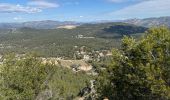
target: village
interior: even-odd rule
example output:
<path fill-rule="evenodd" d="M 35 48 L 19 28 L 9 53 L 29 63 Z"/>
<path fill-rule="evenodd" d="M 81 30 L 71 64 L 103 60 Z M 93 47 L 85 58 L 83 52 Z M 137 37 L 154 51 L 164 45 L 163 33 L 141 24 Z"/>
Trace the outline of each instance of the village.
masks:
<path fill-rule="evenodd" d="M 95 51 L 88 51 L 86 46 L 80 46 L 82 47 L 74 46 L 75 50 L 73 57 L 73 59 L 65 59 L 65 57 L 39 57 L 40 61 L 41 59 L 43 64 L 47 64 L 48 63 L 53 64 L 60 67 L 65 67 L 72 70 L 74 72 L 84 71 L 85 72 L 91 75 L 91 74 L 93 75 L 95 75 L 98 74 L 94 72 L 94 69 L 91 63 L 94 62 L 100 62 L 103 58 L 112 56 L 112 55 L 111 51 L 107 50 Z M 16 54 L 16 58 L 18 58 L 18 59 L 26 54 Z M 1 59 L 0 64 L 2 64 L 4 59 L 3 60 L 3 55 L 1 55 L 0 58 Z"/>
<path fill-rule="evenodd" d="M 79 48 L 78 46 L 74 46 L 75 50 L 75 52 L 73 58 L 74 59 L 66 59 L 63 57 L 51 57 L 47 58 L 41 57 L 42 61 L 44 64 L 48 63 L 52 63 L 58 66 L 65 67 L 71 69 L 75 72 L 83 71 L 86 72 L 92 72 L 93 70 L 93 65 L 92 67 L 91 62 L 95 61 L 96 62 L 100 62 L 104 57 L 108 57 L 112 56 L 112 55 L 111 51 L 107 50 L 95 51 L 89 52 L 85 49 L 87 48 L 86 46 L 82 46 Z"/>

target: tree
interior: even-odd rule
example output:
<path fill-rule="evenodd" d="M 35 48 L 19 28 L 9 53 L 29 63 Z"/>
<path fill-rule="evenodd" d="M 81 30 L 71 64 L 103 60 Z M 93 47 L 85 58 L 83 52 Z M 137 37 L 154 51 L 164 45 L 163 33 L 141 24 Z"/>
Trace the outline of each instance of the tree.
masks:
<path fill-rule="evenodd" d="M 46 64 L 42 64 L 41 60 L 35 56 L 31 54 L 27 54 L 26 56 L 20 57 L 16 57 L 16 55 L 12 54 L 10 54 L 5 56 L 3 63 L 1 66 L 0 79 L 0 97 L 4 99 L 2 100 L 34 100 L 40 92 L 44 89 L 45 89 L 46 82 L 47 80 L 48 82 L 47 77 L 51 73 L 54 66 L 52 65 Z"/>
<path fill-rule="evenodd" d="M 101 72 L 97 80 L 97 87 L 98 93 L 100 98 L 104 97 L 108 97 L 111 100 L 154 100 L 152 99 L 159 100 L 169 100 L 170 98 L 170 32 L 167 27 L 163 27 L 159 28 L 155 28 L 149 29 L 143 37 L 138 41 L 137 41 L 131 37 L 126 37 L 126 36 L 122 39 L 122 43 L 121 50 L 114 49 L 113 52 L 113 59 L 111 64 L 105 70 Z"/>

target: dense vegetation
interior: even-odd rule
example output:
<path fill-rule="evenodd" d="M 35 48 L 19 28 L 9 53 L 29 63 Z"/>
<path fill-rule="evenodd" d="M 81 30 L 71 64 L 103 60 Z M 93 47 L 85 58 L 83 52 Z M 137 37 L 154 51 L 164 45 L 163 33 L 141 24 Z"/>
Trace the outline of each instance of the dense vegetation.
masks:
<path fill-rule="evenodd" d="M 50 100 L 66 99 L 71 100 L 77 96 L 81 89 L 88 85 L 89 82 L 92 77 L 82 72 L 78 73 L 74 73 L 69 69 L 68 69 L 50 64 L 42 64 L 42 61 L 36 56 L 32 54 L 30 54 L 20 57 L 15 56 L 17 55 L 12 54 L 4 56 L 4 60 L 3 63 L 0 67 L 0 100 L 36 100 L 34 99 L 42 100 L 39 98 L 43 98 L 43 100 L 48 100 L 44 98 L 50 98 Z"/>
<path fill-rule="evenodd" d="M 0 66 L 0 91 L 0 96 L 1 100 L 31 100 L 35 99 L 40 92 L 41 91 L 45 88 L 45 86 L 44 82 L 45 82 L 47 77 L 51 72 L 52 71 L 54 66 L 44 65 L 41 62 L 41 61 L 34 56 L 30 55 L 30 54 L 26 56 L 18 58 L 13 54 L 9 54 L 11 55 L 6 55 L 3 62 L 3 65 Z"/>
<path fill-rule="evenodd" d="M 69 29 L 71 30 L 65 29 L 38 29 L 24 28 L 15 30 L 6 31 L 5 35 L 5 31 L 1 31 L 4 32 L 4 33 L 0 34 L 0 53 L 9 52 L 13 51 L 14 52 L 19 53 L 23 53 L 31 51 L 35 51 L 39 53 L 42 56 L 50 57 L 52 56 L 56 57 L 57 56 L 65 56 L 70 58 L 73 57 L 74 50 L 74 46 L 79 46 L 77 47 L 85 46 L 91 50 L 111 49 L 111 48 L 120 46 L 120 39 L 121 39 L 123 35 L 128 34 L 132 35 L 136 37 L 140 36 L 146 29 L 141 27 L 133 26 L 128 24 L 120 23 L 105 23 L 101 24 L 88 24 L 82 25 L 74 29 Z M 83 35 L 83 37 L 95 37 L 93 38 L 78 38 L 78 35 Z M 109 32 L 105 30 L 109 28 Z M 126 28 L 131 27 L 130 30 Z M 120 33 L 124 33 L 125 34 L 120 34 Z M 117 31 L 115 30 L 120 29 Z"/>
<path fill-rule="evenodd" d="M 121 37 L 124 35 L 128 35 L 129 36 L 133 34 L 140 33 L 142 33 L 148 29 L 146 28 L 133 25 L 123 25 L 119 24 L 121 25 L 109 26 L 111 27 L 103 29 L 106 33 L 107 31 L 107 34 L 115 34 L 115 33 L 119 34 L 120 38 Z M 113 36 L 108 36 L 110 37 L 106 37 L 109 38 Z M 104 38 L 105 36 L 106 34 L 104 34 Z"/>
<path fill-rule="evenodd" d="M 94 78 L 94 76 L 89 75 L 85 72 L 80 72 L 76 73 L 69 69 L 54 65 L 55 64 L 43 64 L 40 58 L 32 54 L 27 54 L 22 56 L 14 55 L 15 54 L 7 55 L 2 57 L 2 63 L 0 66 L 0 99 L 5 100 L 33 100 L 43 98 L 43 99 L 56 100 L 61 99 L 68 100 L 72 100 L 77 97 L 79 93 L 84 87 L 89 86 L 90 80 L 96 79 L 95 86 L 96 91 L 89 95 L 91 99 L 95 100 L 99 100 L 105 98 L 109 98 L 109 100 L 170 100 L 170 31 L 167 27 L 155 28 L 149 29 L 142 37 L 138 38 L 141 34 L 133 34 L 133 32 L 141 32 L 147 30 L 144 28 L 140 27 L 138 31 L 132 28 L 135 26 L 127 26 L 121 23 L 116 23 L 115 27 L 112 22 L 107 24 L 83 25 L 71 30 L 61 29 L 54 29 L 46 30 L 33 29 L 25 28 L 11 32 L 7 30 L 3 30 L 2 32 L 10 32 L 7 34 L 0 34 L 1 42 L 1 53 L 6 50 L 13 51 L 18 53 L 32 51 L 36 50 L 43 54 L 47 56 L 61 56 L 73 53 L 71 48 L 76 45 L 80 46 L 85 45 L 93 50 L 98 49 L 108 49 L 114 47 L 120 47 L 112 51 L 113 55 L 111 58 L 107 57 L 100 59 L 100 61 L 91 62 L 93 66 L 93 70 L 97 73 L 97 78 Z M 113 29 L 110 30 L 113 26 L 122 31 L 122 28 L 126 28 L 125 33 L 129 32 L 128 36 L 125 36 L 122 40 L 121 45 L 115 46 L 123 35 Z M 87 37 L 96 37 L 94 38 L 74 38 L 81 34 Z M 100 37 L 102 32 L 108 35 L 112 35 L 112 39 L 104 36 Z M 134 31 L 127 30 L 126 27 L 131 27 Z M 8 48 L 2 48 L 5 44 Z M 110 29 L 109 30 L 109 33 L 107 33 L 106 29 Z M 112 32 L 113 30 L 113 34 L 110 34 Z"/>
<path fill-rule="evenodd" d="M 81 90 L 85 87 L 89 85 L 90 80 L 91 80 L 95 77 L 87 75 L 85 72 L 74 73 L 69 69 L 59 67 L 55 70 L 57 70 L 53 76 L 52 76 L 50 81 L 49 82 L 49 86 L 52 91 L 53 91 L 53 95 L 52 100 L 57 100 L 61 99 L 68 100 L 72 100 L 77 97 L 80 91 Z"/>
<path fill-rule="evenodd" d="M 148 30 L 144 36 L 138 41 L 131 37 L 124 37 L 122 40 L 122 45 L 120 50 L 114 49 L 113 52 L 113 59 L 111 64 L 103 71 L 101 71 L 100 76 L 97 80 L 97 88 L 99 96 L 99 98 L 107 97 L 111 100 L 169 100 L 170 98 L 170 43 L 170 32 L 167 28 L 161 27 L 163 28 L 152 29 Z"/>

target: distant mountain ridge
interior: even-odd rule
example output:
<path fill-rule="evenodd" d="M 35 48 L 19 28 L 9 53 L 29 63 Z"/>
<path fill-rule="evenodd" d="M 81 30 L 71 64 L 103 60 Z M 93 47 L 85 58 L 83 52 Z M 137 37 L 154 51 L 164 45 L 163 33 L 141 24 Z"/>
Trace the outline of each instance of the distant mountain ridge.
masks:
<path fill-rule="evenodd" d="M 54 29 L 60 26 L 69 25 L 81 25 L 82 23 L 71 21 L 62 21 L 64 22 L 59 21 L 45 20 L 41 21 L 32 21 L 20 23 L 0 23 L 0 29 L 6 29 L 19 28 L 28 27 L 29 28 L 44 29 Z"/>
<path fill-rule="evenodd" d="M 26 27 L 30 28 L 41 29 L 56 29 L 56 28 L 70 25 L 77 26 L 84 24 L 88 24 L 86 23 L 84 23 L 72 21 L 62 21 L 64 22 L 58 21 L 48 20 L 44 20 L 42 21 L 31 21 L 20 23 L 0 23 L 0 29 L 4 29 L 21 28 Z M 135 19 L 119 20 L 104 20 L 93 22 L 87 22 L 90 24 L 98 24 L 102 23 L 117 22 L 121 22 L 135 25 L 140 26 L 147 27 L 147 28 L 149 27 L 160 26 L 164 25 L 168 27 L 170 27 L 170 16 L 166 16 L 168 17 L 162 17 L 156 18 L 156 17 L 151 18 L 139 19 Z"/>
<path fill-rule="evenodd" d="M 136 25 L 146 27 L 162 26 L 164 26 L 162 25 L 169 27 L 170 27 L 170 16 L 168 16 L 166 17 L 153 18 L 139 19 L 132 19 L 124 20 L 123 22 Z"/>

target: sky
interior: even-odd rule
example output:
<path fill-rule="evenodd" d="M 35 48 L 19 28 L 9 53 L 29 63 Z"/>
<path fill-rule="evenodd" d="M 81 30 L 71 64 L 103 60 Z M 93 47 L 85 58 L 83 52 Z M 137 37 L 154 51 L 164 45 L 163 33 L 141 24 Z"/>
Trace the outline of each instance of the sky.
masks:
<path fill-rule="evenodd" d="M 103 20 L 121 20 L 135 18 L 146 18 L 153 17 L 170 16 L 170 0 L 0 0 L 0 22 L 19 22 L 34 21 L 47 20 L 66 21 L 70 21 L 87 22 Z"/>

